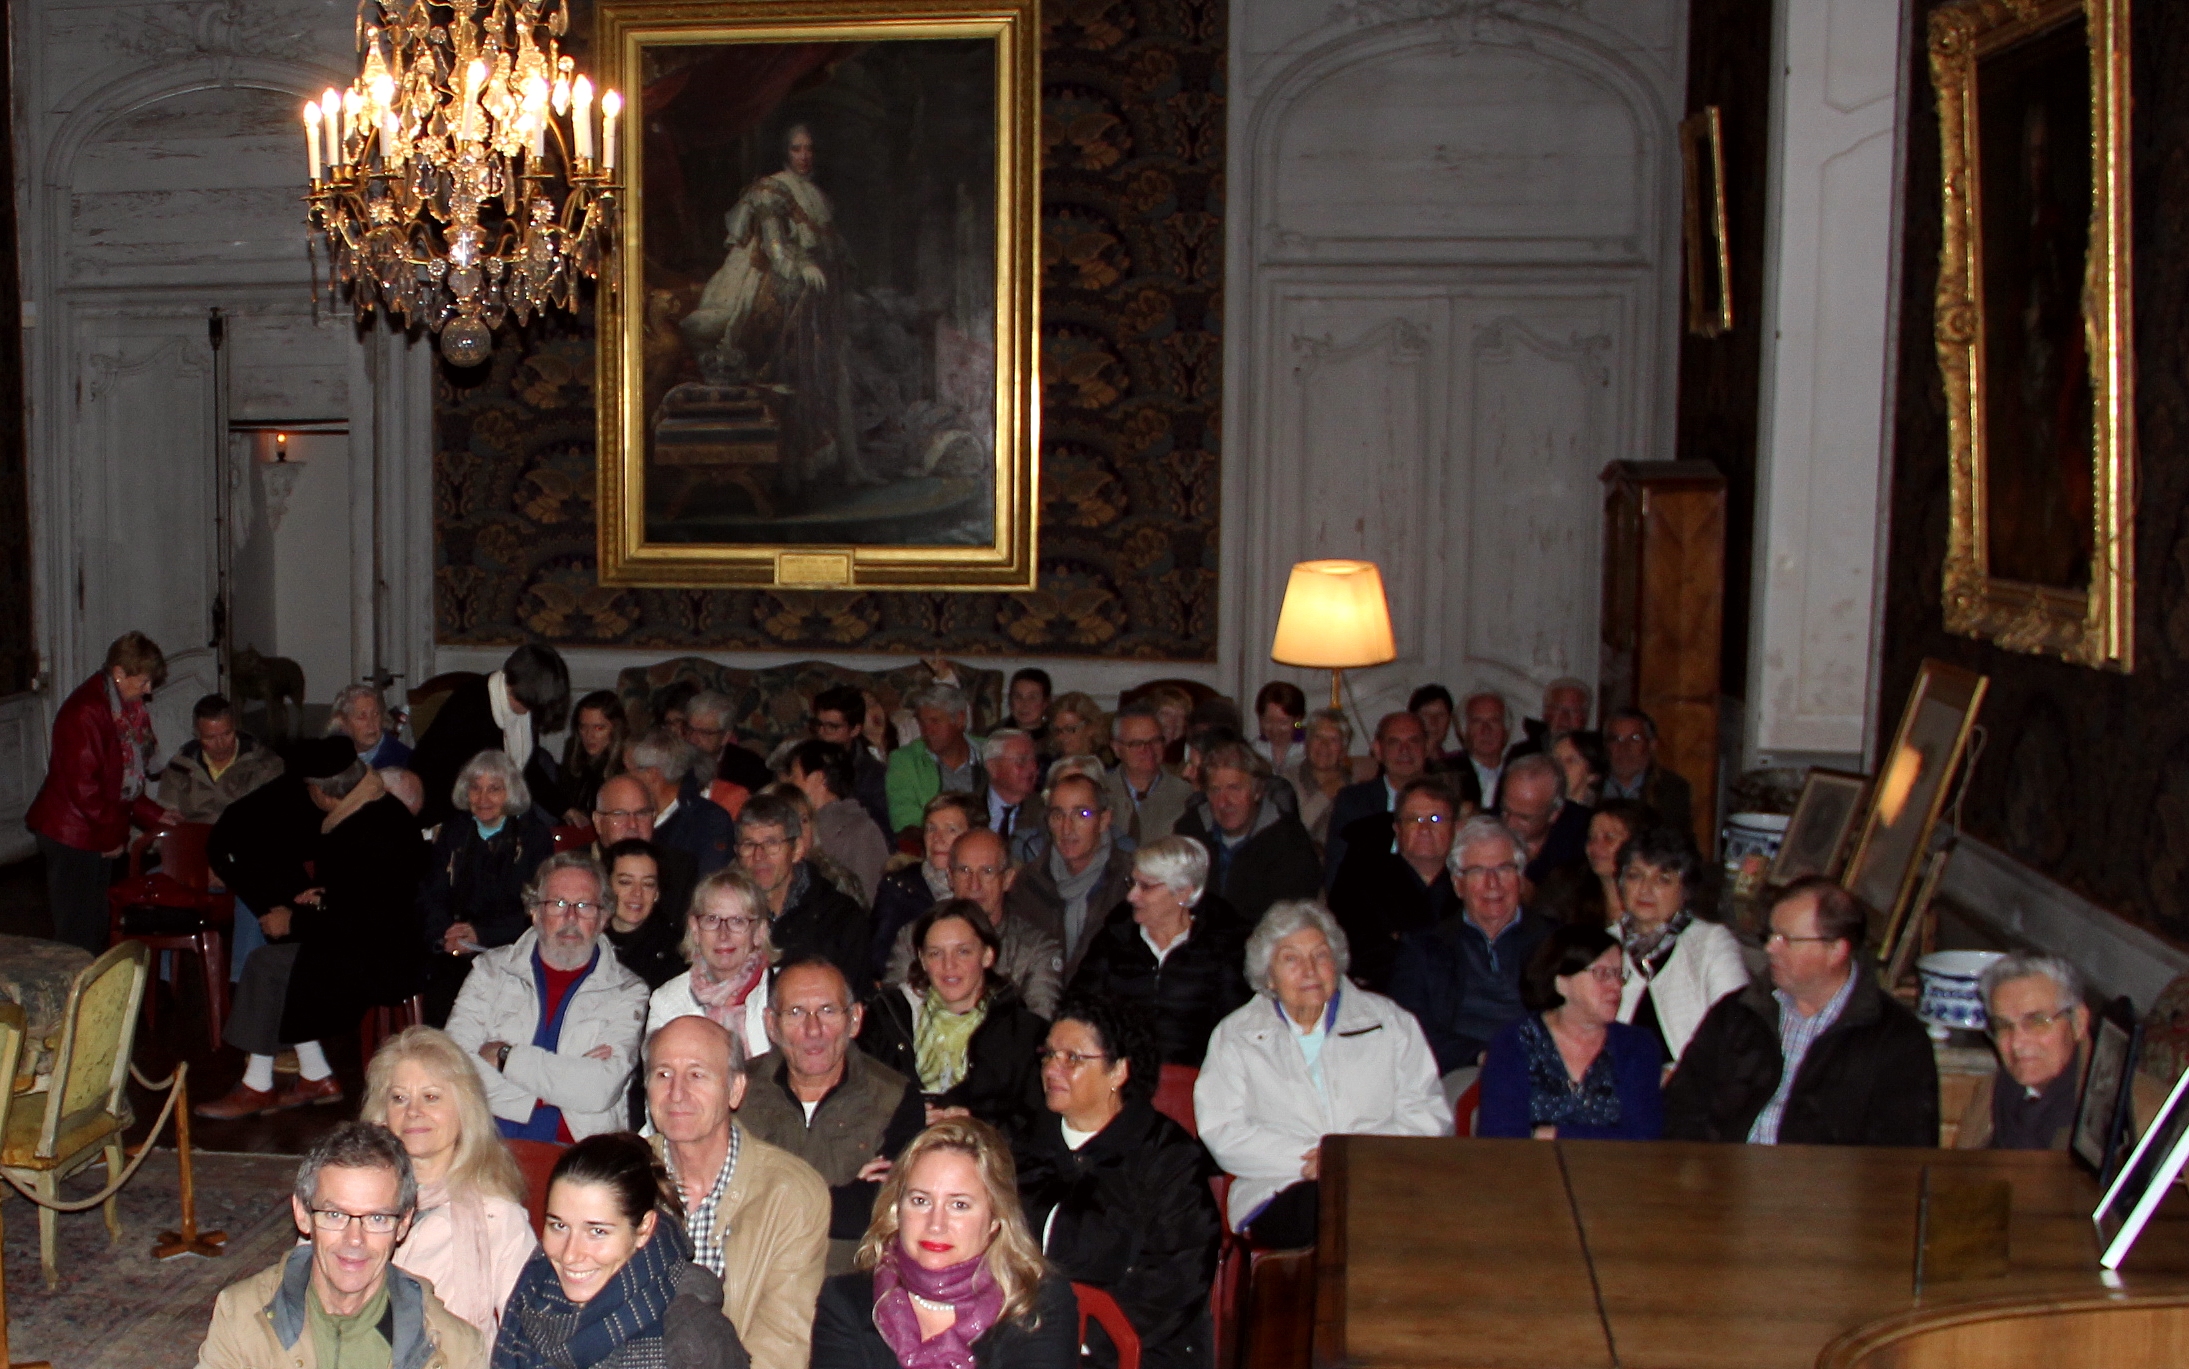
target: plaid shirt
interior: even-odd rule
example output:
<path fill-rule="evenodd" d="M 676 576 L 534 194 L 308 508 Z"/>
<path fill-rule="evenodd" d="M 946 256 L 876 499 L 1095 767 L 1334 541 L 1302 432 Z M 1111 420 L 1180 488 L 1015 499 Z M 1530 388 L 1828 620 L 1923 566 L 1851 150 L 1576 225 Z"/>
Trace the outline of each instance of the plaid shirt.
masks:
<path fill-rule="evenodd" d="M 1861 968 L 1851 964 L 1849 975 L 1840 989 L 1815 1017 L 1803 1017 L 1795 1008 L 1793 1000 L 1784 990 L 1773 989 L 1773 995 L 1780 1008 L 1779 1028 L 1783 1061 L 1781 1078 L 1772 1097 L 1758 1115 L 1747 1137 L 1749 1144 L 1778 1144 L 1778 1132 L 1794 1081 L 1807 1052 L 1813 1044 L 1840 1016 L 1851 997 Z"/>
<path fill-rule="evenodd" d="M 718 1226 L 717 1213 L 737 1163 L 740 1145 L 741 1128 L 733 1122 L 730 1127 L 729 1142 L 724 1162 L 708 1195 L 687 1212 L 685 1226 L 693 1251 L 693 1260 L 721 1278 L 724 1274 L 725 1262 L 723 1247 L 729 1233 L 726 1221 Z M 673 1182 L 680 1184 L 672 1150 L 665 1147 L 663 1153 Z"/>

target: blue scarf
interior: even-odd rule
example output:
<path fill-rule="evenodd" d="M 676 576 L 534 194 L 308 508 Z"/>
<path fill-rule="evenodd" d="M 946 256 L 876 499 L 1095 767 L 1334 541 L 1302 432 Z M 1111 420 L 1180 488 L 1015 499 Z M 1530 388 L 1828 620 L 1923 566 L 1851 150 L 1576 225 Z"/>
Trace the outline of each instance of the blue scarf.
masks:
<path fill-rule="evenodd" d="M 589 1303 L 573 1303 L 566 1295 L 544 1250 L 536 1250 L 524 1267 L 504 1311 L 491 1362 L 494 1369 L 588 1369 L 624 1352 L 621 1363 L 662 1363 L 665 1317 L 691 1250 L 680 1225 L 671 1213 L 657 1209 L 655 1234 Z"/>

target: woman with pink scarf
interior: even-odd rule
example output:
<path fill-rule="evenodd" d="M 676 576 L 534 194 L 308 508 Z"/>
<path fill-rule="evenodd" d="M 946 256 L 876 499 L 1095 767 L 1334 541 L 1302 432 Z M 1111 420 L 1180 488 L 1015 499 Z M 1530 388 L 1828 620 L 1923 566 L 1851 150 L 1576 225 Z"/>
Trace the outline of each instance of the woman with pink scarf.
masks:
<path fill-rule="evenodd" d="M 938 1123 L 916 1137 L 897 1159 L 876 1202 L 874 1219 L 855 1256 L 855 1271 L 828 1279 L 818 1297 L 810 1369 L 1075 1369 L 1079 1362 L 1077 1303 L 1069 1281 L 1046 1264 L 1021 1215 L 1011 1151 L 998 1131 L 973 1118 L 955 1118 Z"/>
<path fill-rule="evenodd" d="M 525 1190 L 520 1170 L 497 1130 L 477 1074 L 465 1052 L 445 1033 L 423 1026 L 408 1028 L 386 1041 L 368 1064 L 361 1118 L 383 1124 L 398 1137 L 411 1158 L 418 1185 L 416 1216 L 393 1257 L 396 1266 L 429 1281 L 447 1310 L 478 1328 L 490 1354 L 506 1302 L 537 1243 L 524 1204 Z"/>
<path fill-rule="evenodd" d="M 646 1031 L 648 1036 L 669 1021 L 681 1016 L 705 1016 L 738 1037 L 748 1059 L 771 1049 L 765 1026 L 768 997 L 768 969 L 774 958 L 765 894 L 740 867 L 730 866 L 709 875 L 698 884 L 691 899 L 682 952 L 693 968 L 661 985 L 650 997 Z"/>

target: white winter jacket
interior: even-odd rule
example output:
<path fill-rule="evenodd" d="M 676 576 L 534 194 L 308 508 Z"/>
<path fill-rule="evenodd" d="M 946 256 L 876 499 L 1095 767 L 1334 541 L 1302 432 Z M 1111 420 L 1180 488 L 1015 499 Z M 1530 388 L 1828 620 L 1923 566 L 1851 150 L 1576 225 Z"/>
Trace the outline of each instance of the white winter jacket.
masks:
<path fill-rule="evenodd" d="M 1302 1179 L 1302 1156 L 1332 1134 L 1450 1136 L 1454 1129 L 1453 1113 L 1445 1100 L 1432 1054 L 1415 1018 L 1386 997 L 1346 984 L 1319 1059 L 1330 1096 L 1317 1090 L 1292 1028 L 1275 998 L 1261 994 L 1226 1018 L 1215 1028 L 1195 1090 L 1195 1116 L 1203 1143 L 1223 1170 L 1237 1177 L 1229 1196 L 1229 1217 L 1236 1230 L 1280 1191 Z"/>
<path fill-rule="evenodd" d="M 540 1021 L 541 1004 L 531 964 L 538 932 L 529 929 L 513 944 L 481 953 L 475 962 L 452 1011 L 446 1030 L 478 1069 L 493 1115 L 519 1123 L 529 1119 L 537 1099 L 558 1106 L 573 1138 L 627 1129 L 626 1095 L 642 1046 L 648 987 L 602 942 L 594 970 L 576 987 L 565 1013 L 555 1052 L 530 1044 Z M 503 1071 L 477 1054 L 487 1041 L 506 1041 L 512 1048 Z M 610 1049 L 606 1059 L 589 1057 L 587 1053 L 604 1044 Z"/>
<path fill-rule="evenodd" d="M 1626 959 L 1629 976 L 1623 992 L 1617 1020 L 1631 1025 L 1645 987 L 1649 990 L 1657 1019 L 1675 1064 L 1710 1008 L 1726 995 L 1746 987 L 1750 980 L 1737 938 L 1727 927 L 1696 919 L 1680 932 L 1674 951 L 1653 982 L 1644 980 L 1631 956 Z"/>
<path fill-rule="evenodd" d="M 668 1022 L 683 1016 L 706 1016 L 705 1010 L 691 991 L 691 971 L 687 970 L 654 990 L 649 1000 L 644 1034 L 647 1038 Z M 757 986 L 747 995 L 742 1020 L 741 1039 L 749 1059 L 772 1049 L 766 1030 L 766 1019 L 770 996 L 770 976 L 763 975 Z"/>

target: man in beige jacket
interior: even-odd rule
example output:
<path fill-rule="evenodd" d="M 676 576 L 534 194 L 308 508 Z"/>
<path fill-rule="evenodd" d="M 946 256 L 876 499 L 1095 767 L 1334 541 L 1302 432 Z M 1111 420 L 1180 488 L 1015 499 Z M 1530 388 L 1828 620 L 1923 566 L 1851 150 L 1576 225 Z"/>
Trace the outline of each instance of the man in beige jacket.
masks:
<path fill-rule="evenodd" d="M 226 1288 L 217 1299 L 210 1328 L 199 1353 L 199 1369 L 312 1369 L 321 1364 L 386 1362 L 393 1369 L 484 1369 L 488 1362 L 479 1331 L 447 1310 L 426 1281 L 390 1265 L 391 1253 L 407 1234 L 416 1208 L 417 1186 L 409 1158 L 397 1138 L 380 1126 L 354 1121 L 340 1125 L 309 1152 L 300 1167 L 292 1202 L 297 1228 L 311 1240 L 262 1272 Z"/>
<path fill-rule="evenodd" d="M 759 1140 L 733 1119 L 748 1087 L 744 1056 L 732 1033 L 705 1017 L 677 1017 L 654 1033 L 646 1046 L 648 1108 L 671 1174 L 682 1195 L 695 1260 L 722 1278 L 725 1312 L 750 1356 L 752 1369 L 807 1369 L 815 1305 L 825 1273 L 830 1205 L 828 1189 L 815 1171 L 793 1155 Z"/>

